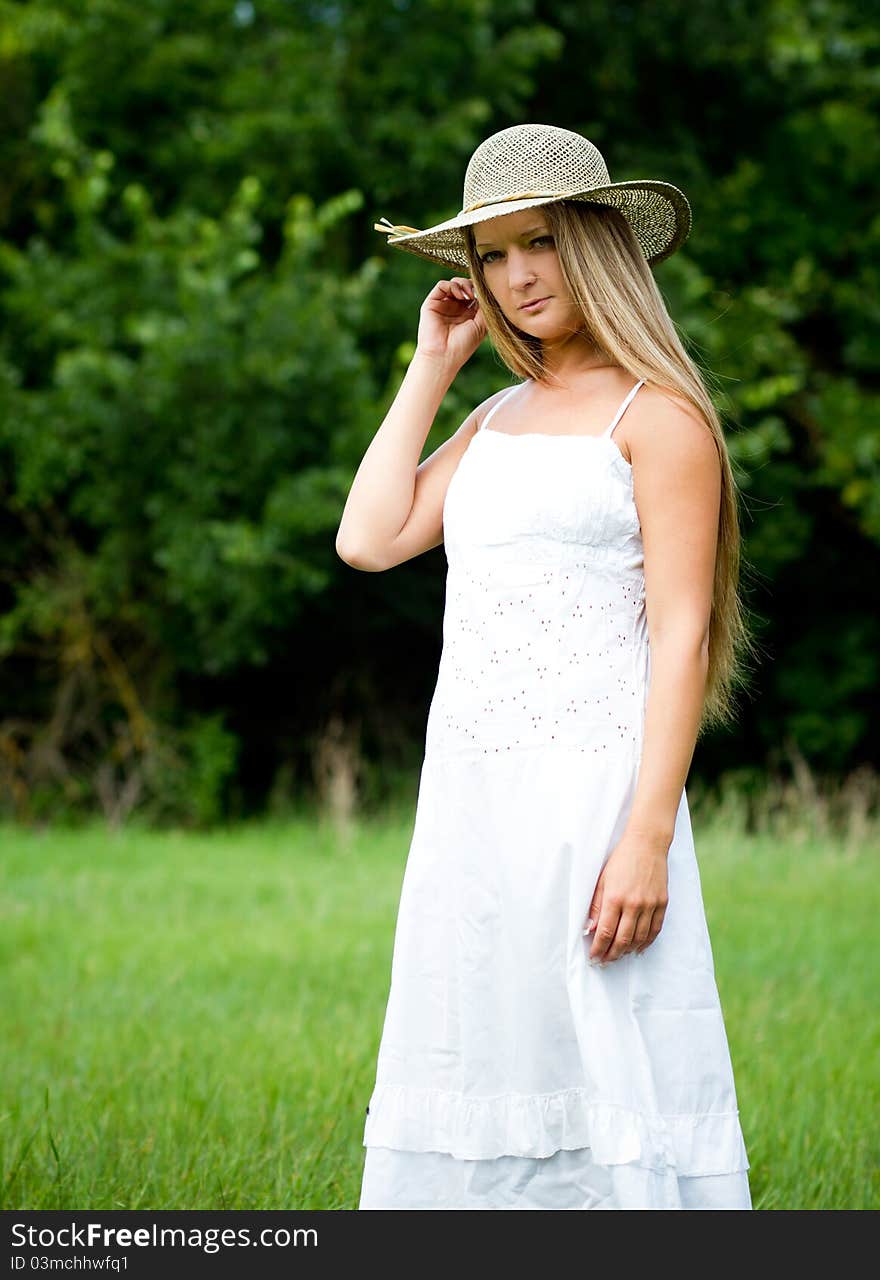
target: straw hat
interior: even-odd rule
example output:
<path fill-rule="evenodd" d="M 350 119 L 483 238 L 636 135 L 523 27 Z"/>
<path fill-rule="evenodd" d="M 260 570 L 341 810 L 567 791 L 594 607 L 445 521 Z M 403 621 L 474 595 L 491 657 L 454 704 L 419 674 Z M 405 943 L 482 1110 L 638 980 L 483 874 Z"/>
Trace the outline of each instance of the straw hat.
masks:
<path fill-rule="evenodd" d="M 567 199 L 615 206 L 627 218 L 650 266 L 674 254 L 687 237 L 692 224 L 689 201 L 678 188 L 664 181 L 649 179 L 611 183 L 606 163 L 597 148 L 585 137 L 567 129 L 536 123 L 526 123 L 503 129 L 483 141 L 472 154 L 465 175 L 462 210 L 455 217 L 424 230 L 391 223 L 384 217 L 373 228 L 388 235 L 388 244 L 461 271 L 470 271 L 462 228 L 523 209 Z"/>

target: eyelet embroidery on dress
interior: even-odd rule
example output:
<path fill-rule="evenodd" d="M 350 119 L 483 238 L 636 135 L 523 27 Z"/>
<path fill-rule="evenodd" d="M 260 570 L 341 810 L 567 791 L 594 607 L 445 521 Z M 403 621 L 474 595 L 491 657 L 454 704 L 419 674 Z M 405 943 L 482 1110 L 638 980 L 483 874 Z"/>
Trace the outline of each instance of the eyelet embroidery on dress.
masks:
<path fill-rule="evenodd" d="M 646 634 L 644 623 L 643 549 L 629 466 L 611 436 L 550 436 L 534 433 L 508 439 L 533 442 L 523 448 L 473 449 L 473 439 L 448 485 L 444 509 L 444 543 L 448 565 L 444 643 L 436 690 L 429 714 L 426 745 L 436 751 L 478 750 L 485 753 L 547 746 L 593 754 L 641 750 Z M 608 448 L 535 447 L 534 440 L 572 440 Z M 517 644 L 512 645 L 510 619 L 515 624 Z M 477 435 L 504 435 L 484 428 Z"/>
<path fill-rule="evenodd" d="M 435 695 L 429 715 L 427 742 L 434 750 L 476 749 L 483 752 L 550 745 L 594 753 L 639 748 L 641 739 L 639 714 L 645 692 L 634 675 L 633 650 L 638 645 L 641 596 L 637 579 L 614 588 L 608 579 L 608 567 L 590 560 L 571 561 L 564 570 L 543 570 L 543 591 L 517 591 L 515 585 L 523 560 L 501 560 L 478 576 L 460 566 L 450 566 L 447 597 L 448 622 Z M 507 645 L 506 618 L 510 611 L 527 620 L 521 644 Z"/>

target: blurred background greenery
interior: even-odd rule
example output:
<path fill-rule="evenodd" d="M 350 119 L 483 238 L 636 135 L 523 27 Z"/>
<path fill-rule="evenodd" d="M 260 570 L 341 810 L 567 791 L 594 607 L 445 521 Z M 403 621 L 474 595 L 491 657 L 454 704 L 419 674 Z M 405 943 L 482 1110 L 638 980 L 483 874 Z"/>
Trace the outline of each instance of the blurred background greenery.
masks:
<path fill-rule="evenodd" d="M 780 793 L 849 796 L 862 814 L 877 807 L 880 520 L 880 71 L 877 6 L 827 0 L 666 0 L 662 3 L 409 0 L 136 0 L 2 0 L 0 33 L 0 817 L 25 824 L 103 816 L 109 821 L 200 827 L 311 803 L 344 817 L 377 810 L 413 783 L 440 651 L 445 563 L 442 547 L 386 574 L 359 574 L 336 557 L 334 538 L 351 478 L 397 387 L 413 348 L 420 303 L 438 276 L 428 262 L 389 250 L 371 225 L 381 216 L 421 227 L 458 211 L 466 160 L 483 136 L 515 122 L 537 120 L 583 131 L 603 151 L 614 181 L 660 175 L 688 193 L 695 223 L 685 248 L 657 268 L 657 279 L 692 356 L 715 378 L 743 500 L 747 600 L 766 657 L 742 703 L 738 727 L 700 742 L 692 774 L 695 794 L 737 784 L 748 798 L 772 778 Z M 450 389 L 425 448 L 433 450 L 478 401 L 510 379 L 486 343 Z"/>
<path fill-rule="evenodd" d="M 746 600 L 763 654 L 735 728 L 700 740 L 688 784 L 719 984 L 733 1056 L 756 1208 L 856 1208 L 876 1206 L 877 1037 L 869 938 L 878 907 L 880 564 L 880 32 L 877 5 L 845 0 L 553 0 L 0 0 L 0 823 L 4 848 L 0 948 L 4 1096 L 0 1132 L 0 1202 L 5 1207 L 356 1208 L 363 1127 L 387 991 L 394 921 L 442 635 L 445 558 L 441 547 L 384 575 L 352 571 L 334 552 L 348 486 L 413 353 L 420 304 L 438 277 L 428 262 L 388 249 L 376 219 L 425 226 L 458 212 L 465 166 L 476 145 L 494 130 L 530 119 L 583 131 L 603 152 L 614 181 L 659 175 L 687 192 L 695 218 L 690 240 L 655 273 L 683 339 L 717 395 L 742 496 Z M 486 343 L 450 388 L 425 447 L 426 455 L 510 375 Z"/>

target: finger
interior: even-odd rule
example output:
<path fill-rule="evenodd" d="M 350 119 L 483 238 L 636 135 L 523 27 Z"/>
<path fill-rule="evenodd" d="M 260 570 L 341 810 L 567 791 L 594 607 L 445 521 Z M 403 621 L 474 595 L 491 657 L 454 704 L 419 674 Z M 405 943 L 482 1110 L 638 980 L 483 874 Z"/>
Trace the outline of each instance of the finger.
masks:
<path fill-rule="evenodd" d="M 475 314 L 475 310 L 469 297 L 458 287 L 448 281 L 440 281 L 429 297 L 428 301 L 431 305 L 430 309 L 447 319 L 460 319 L 467 318 L 466 313 Z"/>
<path fill-rule="evenodd" d="M 648 944 L 649 940 L 651 923 L 653 916 L 653 912 L 650 908 L 641 912 L 639 916 L 631 950 L 638 955 Z"/>
<path fill-rule="evenodd" d="M 651 942 L 655 941 L 663 926 L 667 909 L 665 906 L 657 909 L 653 912 L 651 935 Z"/>
<path fill-rule="evenodd" d="M 437 301 L 456 300 L 463 300 L 465 292 L 461 283 L 453 279 L 443 279 L 439 280 L 432 291 L 432 295 Z"/>
<path fill-rule="evenodd" d="M 630 909 L 622 912 L 613 941 L 607 952 L 606 960 L 611 963 L 630 951 L 638 921 L 638 916 L 636 912 Z"/>
<path fill-rule="evenodd" d="M 602 875 L 600 875 L 583 928 L 584 936 L 588 936 L 594 932 L 601 912 L 604 890 Z"/>
<path fill-rule="evenodd" d="M 590 959 L 602 963 L 607 962 L 607 953 L 612 944 L 615 937 L 620 916 L 620 909 L 609 902 L 603 902 L 603 906 L 597 922 L 594 938 L 590 953 Z"/>
<path fill-rule="evenodd" d="M 643 951 L 655 941 L 661 930 L 665 913 L 665 908 L 656 908 L 652 914 L 647 939 L 640 950 Z"/>

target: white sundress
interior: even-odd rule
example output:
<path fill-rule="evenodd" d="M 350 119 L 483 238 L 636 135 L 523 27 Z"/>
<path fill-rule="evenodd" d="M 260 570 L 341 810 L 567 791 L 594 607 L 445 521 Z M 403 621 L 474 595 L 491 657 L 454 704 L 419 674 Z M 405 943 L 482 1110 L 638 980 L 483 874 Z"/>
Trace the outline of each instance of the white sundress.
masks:
<path fill-rule="evenodd" d="M 668 907 L 660 935 L 645 951 L 600 966 L 589 963 L 590 938 L 582 933 L 599 873 L 627 824 L 639 768 L 650 668 L 641 534 L 630 467 L 611 435 L 643 381 L 631 389 L 606 431 L 600 436 L 512 434 L 487 429 L 499 399 L 473 437 L 449 483 L 443 513 L 447 576 L 442 655 L 428 720 L 412 840 L 403 877 L 376 1077 L 366 1114 L 360 1209 L 751 1209 L 747 1159 L 705 916 L 686 793 L 682 791 L 668 861 Z"/>

